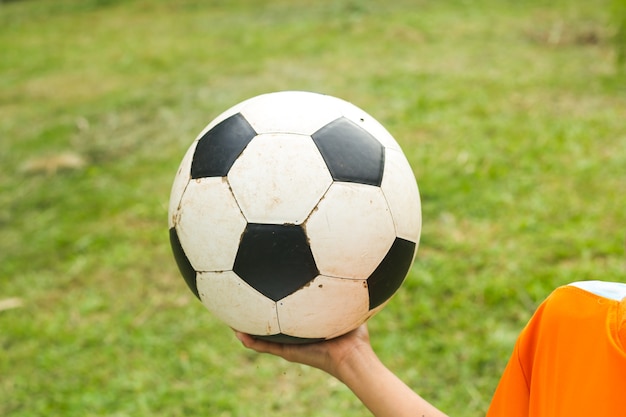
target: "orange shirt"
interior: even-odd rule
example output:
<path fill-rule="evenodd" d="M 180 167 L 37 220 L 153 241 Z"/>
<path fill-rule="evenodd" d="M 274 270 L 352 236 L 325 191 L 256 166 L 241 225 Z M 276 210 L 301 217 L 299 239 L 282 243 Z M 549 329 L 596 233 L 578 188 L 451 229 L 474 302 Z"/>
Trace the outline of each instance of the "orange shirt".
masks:
<path fill-rule="evenodd" d="M 608 298 L 599 291 L 590 292 L 585 285 L 577 286 L 572 285 L 557 288 L 541 305 L 518 338 L 511 358 L 498 385 L 487 417 L 573 417 L 626 416 L 626 300 L 620 291 Z M 607 283 L 622 286 L 621 291 L 625 288 L 624 284 Z"/>

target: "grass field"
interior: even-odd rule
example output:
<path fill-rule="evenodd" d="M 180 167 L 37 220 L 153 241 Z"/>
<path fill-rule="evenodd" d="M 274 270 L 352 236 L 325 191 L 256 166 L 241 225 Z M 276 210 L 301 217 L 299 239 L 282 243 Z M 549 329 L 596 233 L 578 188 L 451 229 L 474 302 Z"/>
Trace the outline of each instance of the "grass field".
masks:
<path fill-rule="evenodd" d="M 385 363 L 425 397 L 453 416 L 483 416 L 519 331 L 538 304 L 554 287 L 576 280 L 598 279 L 626 281 L 624 243 L 626 235 L 626 80 L 614 42 L 618 28 L 608 1 L 376 1 L 128 0 L 27 0 L 0 2 L 0 413 L 4 416 L 364 416 L 369 415 L 347 389 L 320 372 L 244 350 L 227 327 L 216 321 L 188 291 L 170 254 L 166 217 L 170 186 L 183 153 L 200 129 L 221 111 L 246 98 L 269 91 L 295 89 L 324 92 L 352 101 L 379 119 L 401 143 L 413 167 L 422 193 L 424 226 L 419 253 L 408 280 L 389 306 L 369 323 L 374 346 Z"/>

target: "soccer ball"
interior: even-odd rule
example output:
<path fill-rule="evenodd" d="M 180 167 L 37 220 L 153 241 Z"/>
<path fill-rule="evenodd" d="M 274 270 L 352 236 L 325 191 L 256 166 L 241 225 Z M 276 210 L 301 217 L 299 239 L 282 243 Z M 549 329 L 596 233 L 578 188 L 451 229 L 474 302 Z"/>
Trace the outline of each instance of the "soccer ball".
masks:
<path fill-rule="evenodd" d="M 268 340 L 286 343 L 304 343 L 333 338 L 356 328 L 382 309 L 403 282 L 414 259 L 420 235 L 421 215 L 419 192 L 411 167 L 396 141 L 376 120 L 359 108 L 338 98 L 309 92 L 286 91 L 261 95 L 239 103 L 210 122 L 191 145 L 181 163 L 172 187 L 169 208 L 170 241 L 176 262 L 189 288 L 214 315 L 234 329 Z"/>

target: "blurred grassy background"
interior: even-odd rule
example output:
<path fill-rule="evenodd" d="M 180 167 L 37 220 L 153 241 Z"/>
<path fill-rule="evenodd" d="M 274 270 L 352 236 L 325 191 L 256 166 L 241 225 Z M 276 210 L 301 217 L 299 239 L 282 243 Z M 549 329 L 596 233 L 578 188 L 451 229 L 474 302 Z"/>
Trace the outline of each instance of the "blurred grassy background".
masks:
<path fill-rule="evenodd" d="M 577 280 L 594 279 L 625 281 L 626 78 L 619 64 L 624 30 L 612 9 L 620 2 L 459 0 L 429 1 L 320 0 L 308 1 L 23 0 L 0 3 L 0 416 L 257 416 L 362 416 L 369 415 L 347 389 L 320 372 L 243 350 L 227 328 L 216 321 L 187 290 L 169 251 L 166 214 L 170 185 L 182 155 L 196 134 L 219 112 L 250 96 L 275 90 L 298 89 L 327 93 L 352 101 L 379 119 L 398 139 L 412 164 L 422 192 L 424 227 L 419 255 L 407 281 L 390 305 L 370 322 L 373 343 L 381 358 L 416 390 L 452 416 L 483 416 L 517 335 L 537 304 L 556 286 Z"/>

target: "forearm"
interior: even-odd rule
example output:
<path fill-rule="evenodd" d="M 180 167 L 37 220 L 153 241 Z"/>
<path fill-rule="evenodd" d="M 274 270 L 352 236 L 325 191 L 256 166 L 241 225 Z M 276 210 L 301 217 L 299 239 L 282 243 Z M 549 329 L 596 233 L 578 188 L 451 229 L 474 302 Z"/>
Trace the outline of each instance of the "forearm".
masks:
<path fill-rule="evenodd" d="M 354 393 L 376 417 L 441 417 L 446 415 L 440 411 L 417 394 L 389 370 L 377 357 L 374 352 L 368 349 L 354 350 L 345 360 L 337 374 L 338 378 L 351 389 Z"/>
<path fill-rule="evenodd" d="M 369 340 L 367 329 L 364 325 L 347 335 L 324 342 L 305 345 L 288 345 L 266 342 L 238 332 L 237 336 L 244 345 L 259 352 L 277 355 L 289 361 L 301 363 L 318 368 L 334 376 L 347 385 L 371 412 L 377 417 L 446 417 L 443 413 L 418 395 L 382 364 L 372 349 Z"/>

